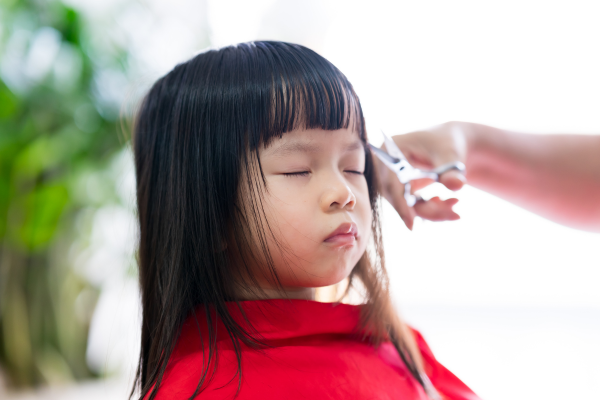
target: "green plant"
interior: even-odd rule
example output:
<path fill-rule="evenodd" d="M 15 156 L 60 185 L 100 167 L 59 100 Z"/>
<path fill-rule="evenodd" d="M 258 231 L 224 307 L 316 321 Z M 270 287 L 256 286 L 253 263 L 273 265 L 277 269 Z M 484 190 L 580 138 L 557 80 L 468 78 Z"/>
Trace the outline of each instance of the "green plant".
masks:
<path fill-rule="evenodd" d="M 13 386 L 20 387 L 91 377 L 95 375 L 87 366 L 85 356 L 90 319 L 99 291 L 77 274 L 69 263 L 68 255 L 75 237 L 80 234 L 77 222 L 83 211 L 115 201 L 114 185 L 102 179 L 102 173 L 112 158 L 125 144 L 118 134 L 116 104 L 102 95 L 103 75 L 120 74 L 126 69 L 125 54 L 117 49 L 104 53 L 89 40 L 81 14 L 57 1 L 5 0 L 0 3 L 0 365 Z"/>

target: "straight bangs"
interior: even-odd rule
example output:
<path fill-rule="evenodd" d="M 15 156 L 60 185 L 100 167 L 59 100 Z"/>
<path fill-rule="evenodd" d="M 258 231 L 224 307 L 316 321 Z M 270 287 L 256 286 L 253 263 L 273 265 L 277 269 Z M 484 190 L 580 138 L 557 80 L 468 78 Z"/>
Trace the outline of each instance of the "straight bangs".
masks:
<path fill-rule="evenodd" d="M 267 145 L 273 137 L 280 137 L 284 133 L 298 129 L 311 129 L 336 130 L 349 128 L 358 133 L 360 138 L 366 142 L 366 136 L 364 118 L 358 97 L 347 79 L 336 67 L 309 49 L 300 48 L 303 57 L 293 57 L 293 63 L 282 62 L 279 69 L 274 71 L 272 76 L 271 103 L 270 107 L 265 108 L 268 112 L 269 129 L 263 133 L 262 141 Z"/>
<path fill-rule="evenodd" d="M 273 138 L 280 138 L 284 133 L 299 129 L 319 129 L 327 130 L 350 129 L 357 132 L 362 140 L 366 143 L 365 123 L 359 99 L 347 78 L 331 63 L 310 49 L 297 45 L 278 42 L 254 42 L 241 44 L 223 49 L 224 58 L 228 58 L 228 53 L 237 58 L 237 62 L 229 63 L 229 59 L 224 65 L 236 66 L 241 62 L 255 65 L 245 70 L 246 76 L 240 76 L 239 83 L 242 87 L 251 84 L 254 88 L 246 93 L 254 96 L 247 104 L 252 112 L 246 125 L 251 149 L 255 151 L 261 144 L 268 146 Z"/>

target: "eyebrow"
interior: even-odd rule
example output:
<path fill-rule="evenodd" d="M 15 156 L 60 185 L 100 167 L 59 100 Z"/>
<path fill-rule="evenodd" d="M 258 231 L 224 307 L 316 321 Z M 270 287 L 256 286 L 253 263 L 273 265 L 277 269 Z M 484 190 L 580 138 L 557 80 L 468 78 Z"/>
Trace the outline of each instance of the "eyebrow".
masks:
<path fill-rule="evenodd" d="M 302 152 L 303 153 L 314 153 L 319 150 L 319 146 L 310 142 L 294 141 L 284 144 L 272 150 L 271 154 L 280 157 L 284 157 L 294 153 Z M 343 153 L 350 152 L 361 148 L 364 146 L 360 140 L 356 140 L 349 144 L 343 149 Z"/>

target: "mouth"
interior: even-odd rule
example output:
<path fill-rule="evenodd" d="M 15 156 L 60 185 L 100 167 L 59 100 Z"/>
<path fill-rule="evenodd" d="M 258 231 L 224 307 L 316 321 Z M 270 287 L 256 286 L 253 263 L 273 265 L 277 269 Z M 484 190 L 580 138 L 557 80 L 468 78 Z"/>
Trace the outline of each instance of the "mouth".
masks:
<path fill-rule="evenodd" d="M 328 236 L 323 242 L 328 243 L 338 246 L 343 246 L 352 245 L 356 242 L 358 238 L 358 234 L 357 225 L 353 222 L 344 222 Z"/>

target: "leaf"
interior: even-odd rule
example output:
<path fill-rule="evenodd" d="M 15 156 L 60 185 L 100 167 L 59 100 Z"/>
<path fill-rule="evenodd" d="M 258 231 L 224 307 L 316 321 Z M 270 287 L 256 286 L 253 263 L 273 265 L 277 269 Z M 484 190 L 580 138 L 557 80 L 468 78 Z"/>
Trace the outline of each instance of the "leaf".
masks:
<path fill-rule="evenodd" d="M 6 86 L 1 80 L 0 83 L 0 120 L 5 120 L 13 116 L 16 112 L 19 104 L 18 99 Z"/>
<path fill-rule="evenodd" d="M 25 220 L 20 228 L 19 237 L 23 246 L 31 251 L 35 251 L 40 249 L 51 241 L 55 232 L 64 208 L 68 202 L 69 198 L 68 192 L 65 186 L 60 184 L 49 186 L 42 186 L 27 196 L 25 203 Z"/>

